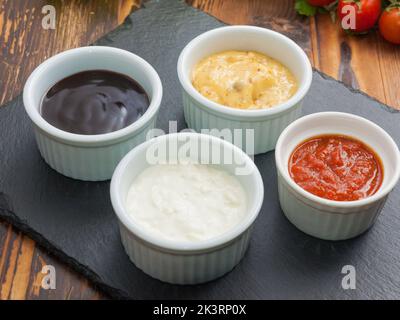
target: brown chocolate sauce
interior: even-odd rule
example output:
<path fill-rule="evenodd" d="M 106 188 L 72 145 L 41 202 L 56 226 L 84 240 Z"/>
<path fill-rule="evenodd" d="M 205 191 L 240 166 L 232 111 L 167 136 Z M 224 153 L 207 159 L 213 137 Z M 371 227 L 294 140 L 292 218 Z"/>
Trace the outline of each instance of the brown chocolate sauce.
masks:
<path fill-rule="evenodd" d="M 140 118 L 147 111 L 149 104 L 149 99 L 143 88 L 134 80 L 122 74 L 104 70 L 92 70 L 74 74 L 63 79 L 58 82 L 50 88 L 43 98 L 40 111 L 43 118 L 52 125 L 62 130 L 76 134 L 93 135 L 107 133 L 119 130 L 131 124 Z"/>

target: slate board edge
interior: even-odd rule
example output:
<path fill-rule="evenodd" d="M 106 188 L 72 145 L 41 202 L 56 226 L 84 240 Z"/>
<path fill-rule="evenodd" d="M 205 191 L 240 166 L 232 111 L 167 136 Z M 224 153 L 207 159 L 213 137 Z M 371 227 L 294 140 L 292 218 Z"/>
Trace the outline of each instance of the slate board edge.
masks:
<path fill-rule="evenodd" d="M 64 251 L 54 244 L 34 229 L 29 226 L 25 221 L 21 219 L 12 211 L 6 208 L 8 207 L 6 197 L 3 193 L 0 193 L 0 216 L 2 220 L 8 223 L 35 241 L 38 246 L 42 248 L 52 256 L 64 263 L 73 270 L 91 282 L 95 289 L 99 290 L 110 298 L 122 300 L 131 299 L 129 295 L 121 289 L 117 289 L 106 284 L 102 281 L 101 277 L 87 266 L 80 263 L 79 261 L 63 252 Z"/>
<path fill-rule="evenodd" d="M 106 284 L 102 280 L 100 276 L 89 267 L 82 264 L 74 258 L 66 254 L 54 244 L 28 225 L 25 221 L 19 218 L 12 210 L 8 204 L 7 198 L 5 194 L 0 192 L 0 217 L 7 222 L 31 238 L 41 247 L 50 252 L 52 256 L 67 264 L 72 269 L 85 277 L 93 284 L 95 288 L 103 292 L 111 298 L 118 299 L 131 299 L 129 295 L 121 289 L 117 289 Z M 320 74 L 322 78 L 328 81 L 332 81 L 340 84 L 345 87 L 354 94 L 359 94 L 377 102 L 386 111 L 392 113 L 399 113 L 400 111 L 390 106 L 385 104 L 373 97 L 358 89 L 356 89 L 332 77 L 313 68 L 314 72 Z M 108 37 L 122 29 L 124 29 L 133 24 L 131 16 L 129 15 L 122 24 L 102 37 L 91 45 L 96 45 L 97 42 Z M 198 9 L 194 8 L 198 12 L 204 13 L 221 22 L 222 21 Z M 146 10 L 146 4 L 142 4 L 138 10 Z M 8 102 L 0 107 L 7 107 L 7 105 L 12 103 Z M 12 99 L 14 100 L 19 97 Z"/>

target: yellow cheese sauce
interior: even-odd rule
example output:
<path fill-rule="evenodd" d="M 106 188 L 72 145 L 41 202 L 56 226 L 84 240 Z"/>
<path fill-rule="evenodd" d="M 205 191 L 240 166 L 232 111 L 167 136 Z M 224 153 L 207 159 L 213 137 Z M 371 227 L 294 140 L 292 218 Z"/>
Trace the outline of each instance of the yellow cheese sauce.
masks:
<path fill-rule="evenodd" d="M 298 87 L 297 82 L 290 70 L 279 62 L 263 54 L 252 51 L 224 51 L 205 58 L 196 65 L 192 73 L 192 81 L 193 85 L 202 95 L 211 100 L 220 104 L 231 107 L 241 109 L 265 109 L 273 107 L 286 101 L 292 97 L 296 92 Z"/>

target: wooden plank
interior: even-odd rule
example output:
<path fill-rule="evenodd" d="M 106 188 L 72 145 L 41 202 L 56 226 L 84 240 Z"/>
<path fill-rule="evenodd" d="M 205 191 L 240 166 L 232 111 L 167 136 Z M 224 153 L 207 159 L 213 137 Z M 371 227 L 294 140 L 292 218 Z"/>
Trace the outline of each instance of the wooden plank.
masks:
<path fill-rule="evenodd" d="M 29 280 L 31 271 L 31 267 L 32 261 L 35 245 L 34 241 L 27 237 L 21 235 L 21 240 L 15 267 L 13 280 L 11 285 L 11 289 L 9 299 L 14 300 L 26 299 L 27 289 L 29 284 Z"/>
<path fill-rule="evenodd" d="M 234 0 L 229 1 L 223 0 L 214 0 L 210 1 L 202 0 L 188 0 L 187 2 L 193 6 L 206 12 L 224 22 L 230 24 L 249 24 L 273 29 L 286 35 L 293 39 L 303 47 L 307 53 L 311 56 L 311 44 L 309 34 L 309 28 L 307 19 L 296 14 L 294 10 L 294 0 L 280 1 L 282 0 L 268 0 L 270 1 L 254 0 L 250 1 Z"/>
<path fill-rule="evenodd" d="M 0 300 L 10 299 L 11 292 L 12 286 L 14 280 L 17 262 L 18 255 L 20 248 L 22 236 L 20 233 L 12 232 L 10 236 L 5 256 L 5 262 L 0 279 L 1 286 L 0 295 Z"/>
<path fill-rule="evenodd" d="M 23 234 L 6 223 L 0 221 L 0 300 L 11 299 L 11 300 L 24 299 L 106 299 L 105 295 L 101 293 L 92 285 L 87 280 L 53 257 L 41 248 L 36 246 L 33 240 Z M 42 280 L 45 274 L 41 272 L 44 265 L 49 265 L 54 266 L 56 273 L 56 290 L 46 290 L 42 288 Z"/>
<path fill-rule="evenodd" d="M 27 298 L 31 299 L 103 299 L 106 297 L 101 294 L 84 278 L 74 272 L 42 249 L 37 247 L 34 251 L 31 269 L 31 276 L 29 280 L 29 285 L 27 291 Z M 56 273 L 56 289 L 54 290 L 49 289 L 45 290 L 41 287 L 42 280 L 45 275 L 41 272 L 44 265 L 49 265 L 54 266 Z"/>
<path fill-rule="evenodd" d="M 44 16 L 41 9 L 50 2 L 46 0 L 0 0 L 0 42 L 1 46 L 0 69 L 2 76 L 0 80 L 0 106 L 20 93 L 27 78 L 33 69 L 45 59 L 64 50 L 90 44 L 104 34 L 110 31 L 123 21 L 133 8 L 138 6 L 139 0 L 80 0 L 58 1 L 52 2 L 56 10 L 56 30 L 42 28 L 42 20 Z"/>

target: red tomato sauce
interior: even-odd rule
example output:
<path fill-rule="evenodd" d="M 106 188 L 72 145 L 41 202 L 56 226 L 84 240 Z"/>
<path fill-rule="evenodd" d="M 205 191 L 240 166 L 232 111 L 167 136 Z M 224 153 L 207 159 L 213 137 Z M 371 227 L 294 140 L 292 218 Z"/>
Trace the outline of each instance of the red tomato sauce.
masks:
<path fill-rule="evenodd" d="M 352 201 L 361 199 L 372 195 L 377 192 L 381 185 L 383 180 L 383 168 L 379 157 L 373 150 L 358 140 L 349 137 L 337 135 L 325 135 L 311 138 L 299 144 L 290 156 L 288 167 L 291 178 L 301 187 L 305 190 L 317 196 L 327 199 L 339 201 Z"/>

